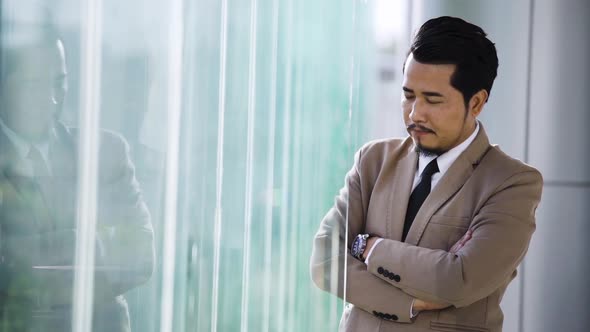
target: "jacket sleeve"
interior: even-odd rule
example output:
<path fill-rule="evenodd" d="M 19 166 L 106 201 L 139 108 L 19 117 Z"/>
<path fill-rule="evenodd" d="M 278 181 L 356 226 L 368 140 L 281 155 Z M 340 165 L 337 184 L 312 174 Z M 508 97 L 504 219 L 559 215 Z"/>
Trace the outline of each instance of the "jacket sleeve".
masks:
<path fill-rule="evenodd" d="M 535 229 L 535 211 L 541 198 L 542 180 L 540 173 L 536 171 L 524 171 L 512 175 L 497 188 L 475 216 L 471 223 L 472 238 L 456 253 L 419 247 L 384 238 L 373 251 L 368 268 L 371 273 L 408 294 L 424 300 L 462 307 L 468 305 L 488 296 L 508 280 L 526 253 L 532 234 Z M 384 275 L 398 275 L 391 279 Z M 389 273 L 383 273 L 386 269 Z"/>
<path fill-rule="evenodd" d="M 329 211 L 322 221 L 314 240 L 311 262 L 311 275 L 314 283 L 321 289 L 331 293 L 360 308 L 381 318 L 402 323 L 410 323 L 410 309 L 413 298 L 399 289 L 380 279 L 368 271 L 366 265 L 349 254 L 350 243 L 364 228 L 367 197 L 363 197 L 361 190 L 361 179 L 358 169 L 361 152 L 355 156 L 355 165 L 347 174 L 344 186 L 335 200 L 335 204 Z"/>
<path fill-rule="evenodd" d="M 155 259 L 154 238 L 150 214 L 144 201 L 135 175 L 134 166 L 130 159 L 127 144 L 122 138 L 111 134 L 110 136 L 105 135 L 110 144 L 105 140 L 104 156 L 112 162 L 101 164 L 109 171 L 104 173 L 99 190 L 99 196 L 97 222 L 97 258 L 96 263 L 99 267 L 104 266 L 103 276 L 110 286 L 114 295 L 119 295 L 147 281 L 152 273 Z M 107 150 L 106 145 L 112 146 Z"/>

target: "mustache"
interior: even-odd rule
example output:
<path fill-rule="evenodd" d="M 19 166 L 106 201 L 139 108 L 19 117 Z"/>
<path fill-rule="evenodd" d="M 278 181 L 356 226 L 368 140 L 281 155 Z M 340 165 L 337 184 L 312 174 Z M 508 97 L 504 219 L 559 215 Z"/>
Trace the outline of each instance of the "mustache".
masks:
<path fill-rule="evenodd" d="M 435 133 L 432 129 L 419 125 L 415 124 L 411 124 L 407 126 L 407 130 L 409 131 L 413 130 L 417 130 L 425 132 Z"/>

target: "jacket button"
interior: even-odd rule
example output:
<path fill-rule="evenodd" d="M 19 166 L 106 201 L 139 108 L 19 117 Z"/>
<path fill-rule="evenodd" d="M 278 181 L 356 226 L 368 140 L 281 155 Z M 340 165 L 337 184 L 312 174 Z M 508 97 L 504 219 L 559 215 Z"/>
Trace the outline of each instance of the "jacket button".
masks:
<path fill-rule="evenodd" d="M 374 311 L 373 310 L 373 314 L 376 316 L 378 316 L 378 312 Z"/>
<path fill-rule="evenodd" d="M 397 321 L 398 319 L 398 317 L 394 314 L 392 314 L 391 317 L 392 320 Z"/>
<path fill-rule="evenodd" d="M 388 320 L 392 319 L 392 316 L 390 314 L 386 314 L 385 313 L 384 318 Z"/>
<path fill-rule="evenodd" d="M 391 280 L 394 280 L 395 276 L 395 274 L 393 273 L 389 273 L 387 277 Z"/>
<path fill-rule="evenodd" d="M 401 281 L 401 277 L 398 275 L 394 275 L 392 279 L 393 280 L 397 282 L 400 282 Z"/>
<path fill-rule="evenodd" d="M 384 269 L 381 267 L 379 267 L 377 271 L 379 274 L 384 274 Z"/>

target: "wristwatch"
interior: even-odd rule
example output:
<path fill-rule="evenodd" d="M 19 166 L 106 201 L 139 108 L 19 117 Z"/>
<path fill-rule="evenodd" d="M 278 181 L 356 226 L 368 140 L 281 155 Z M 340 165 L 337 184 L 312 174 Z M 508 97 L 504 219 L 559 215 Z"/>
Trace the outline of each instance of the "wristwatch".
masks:
<path fill-rule="evenodd" d="M 364 261 L 363 260 L 362 256 L 366 248 L 367 242 L 367 240 L 370 236 L 370 234 L 359 234 L 354 240 L 351 246 L 351 255 L 356 258 L 362 261 Z"/>

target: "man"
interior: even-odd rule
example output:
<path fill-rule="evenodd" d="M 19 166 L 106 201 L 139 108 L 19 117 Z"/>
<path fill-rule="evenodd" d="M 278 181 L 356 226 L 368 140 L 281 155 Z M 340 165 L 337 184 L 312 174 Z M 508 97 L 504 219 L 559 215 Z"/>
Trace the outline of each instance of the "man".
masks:
<path fill-rule="evenodd" d="M 516 268 L 526 253 L 535 225 L 535 211 L 541 197 L 542 177 L 537 170 L 503 153 L 498 147 L 490 145 L 482 123 L 477 120 L 489 96 L 497 71 L 498 62 L 495 47 L 481 28 L 457 18 L 441 17 L 427 21 L 416 34 L 405 62 L 402 98 L 403 117 L 410 136 L 405 139 L 389 139 L 369 142 L 357 152 L 353 166 L 333 207 L 324 218 L 315 239 L 311 263 L 312 278 L 317 286 L 333 293 L 351 303 L 344 310 L 340 325 L 342 331 L 501 331 L 503 319 L 500 302 L 508 284 L 516 275 Z"/>
<path fill-rule="evenodd" d="M 72 298 L 77 231 L 77 211 L 78 153 L 79 133 L 77 129 L 67 127 L 58 121 L 60 111 L 67 88 L 67 76 L 64 49 L 60 39 L 27 41 L 20 43 L 3 43 L 1 57 L 0 100 L 0 331 L 67 331 L 71 329 L 72 313 Z M 98 196 L 95 287 L 87 292 L 93 292 L 93 331 L 131 331 L 127 304 L 122 294 L 148 280 L 152 272 L 154 259 L 153 234 L 149 213 L 143 201 L 129 156 L 127 144 L 121 136 L 101 130 L 99 147 Z"/>

